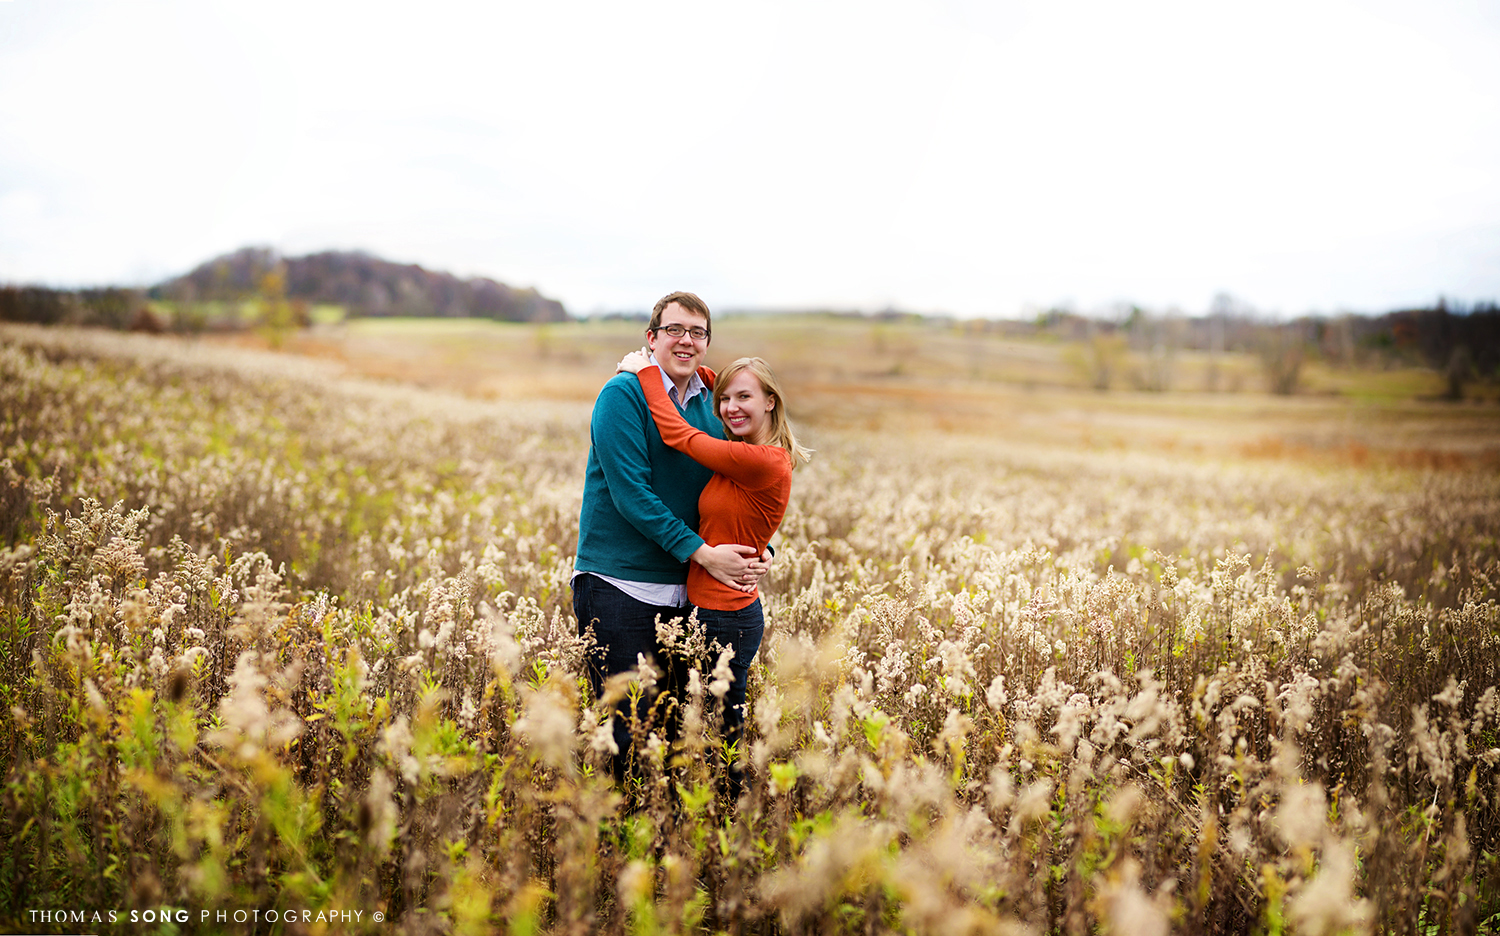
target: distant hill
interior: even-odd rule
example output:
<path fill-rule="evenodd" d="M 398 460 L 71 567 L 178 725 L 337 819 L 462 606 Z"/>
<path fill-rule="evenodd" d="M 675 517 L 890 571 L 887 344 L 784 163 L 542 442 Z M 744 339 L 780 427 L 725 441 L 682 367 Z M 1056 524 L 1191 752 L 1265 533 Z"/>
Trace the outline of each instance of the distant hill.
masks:
<path fill-rule="evenodd" d="M 257 294 L 267 273 L 282 274 L 286 298 L 314 304 L 342 305 L 353 316 L 475 317 L 508 321 L 545 322 L 569 319 L 561 302 L 545 298 L 533 289 L 517 289 L 488 278 L 461 279 L 449 273 L 429 270 L 415 264 L 399 264 L 361 252 L 328 251 L 300 257 L 283 257 L 270 248 L 248 247 L 208 261 L 188 273 L 151 288 L 151 298 L 193 301 L 242 299 Z"/>

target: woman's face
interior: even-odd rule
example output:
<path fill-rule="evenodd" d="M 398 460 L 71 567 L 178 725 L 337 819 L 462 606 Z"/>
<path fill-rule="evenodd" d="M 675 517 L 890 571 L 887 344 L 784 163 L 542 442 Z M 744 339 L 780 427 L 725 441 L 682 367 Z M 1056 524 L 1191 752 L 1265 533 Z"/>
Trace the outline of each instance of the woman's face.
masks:
<path fill-rule="evenodd" d="M 775 401 L 767 395 L 758 378 L 750 370 L 742 370 L 727 383 L 718 400 L 718 414 L 731 434 L 742 440 L 758 444 L 765 442 L 770 430 L 770 414 L 775 406 Z"/>

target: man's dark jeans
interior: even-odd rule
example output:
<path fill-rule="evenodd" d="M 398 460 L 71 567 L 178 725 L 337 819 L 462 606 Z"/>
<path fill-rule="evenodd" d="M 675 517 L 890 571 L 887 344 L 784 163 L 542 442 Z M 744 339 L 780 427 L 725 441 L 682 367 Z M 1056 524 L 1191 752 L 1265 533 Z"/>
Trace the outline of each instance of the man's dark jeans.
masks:
<path fill-rule="evenodd" d="M 605 683 L 611 675 L 635 670 L 642 655 L 662 674 L 655 691 L 639 698 L 634 715 L 643 723 L 648 723 L 655 713 L 659 717 L 655 725 L 669 743 L 675 740 L 677 722 L 675 698 L 656 705 L 660 694 L 673 691 L 684 682 L 683 664 L 663 649 L 657 641 L 655 624 L 658 614 L 664 621 L 689 615 L 691 607 L 657 606 L 638 601 L 599 577 L 585 573 L 573 579 L 574 608 L 581 636 L 592 631 L 596 645 L 590 655 L 587 675 L 596 700 L 602 695 Z M 613 720 L 613 736 L 619 752 L 612 758 L 612 770 L 617 783 L 623 783 L 627 773 L 639 774 L 632 766 L 630 704 L 628 700 L 616 704 Z"/>

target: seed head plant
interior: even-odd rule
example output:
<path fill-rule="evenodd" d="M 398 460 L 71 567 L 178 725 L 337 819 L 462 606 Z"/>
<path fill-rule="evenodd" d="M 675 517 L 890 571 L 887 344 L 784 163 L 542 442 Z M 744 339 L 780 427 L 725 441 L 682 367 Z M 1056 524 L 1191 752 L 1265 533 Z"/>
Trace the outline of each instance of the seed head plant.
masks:
<path fill-rule="evenodd" d="M 726 745 L 718 706 L 734 673 L 692 615 L 658 625 L 688 665 L 676 695 L 649 659 L 592 696 L 569 590 L 587 434 L 587 406 L 560 403 L 492 404 L 344 378 L 314 363 L 144 336 L 4 325 L 0 351 L 0 923 L 26 928 L 32 907 L 365 909 L 368 932 L 667 933 L 1494 933 L 1500 917 L 1500 478 L 1479 471 L 1261 464 L 1026 447 L 939 434 L 912 445 L 852 430 L 818 440 L 820 458 L 799 475 L 764 591 L 768 632 L 750 673 L 745 736 Z M 635 770 L 616 788 L 610 713 L 629 701 Z"/>

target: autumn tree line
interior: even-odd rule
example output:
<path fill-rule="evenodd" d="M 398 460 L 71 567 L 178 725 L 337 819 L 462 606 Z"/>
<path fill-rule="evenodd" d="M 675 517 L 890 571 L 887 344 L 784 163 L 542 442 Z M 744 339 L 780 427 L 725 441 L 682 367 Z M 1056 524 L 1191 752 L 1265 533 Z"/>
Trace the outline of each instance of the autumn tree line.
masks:
<path fill-rule="evenodd" d="M 1259 359 L 1268 389 L 1285 396 L 1301 390 L 1304 365 L 1314 360 L 1338 367 L 1360 368 L 1427 367 L 1444 374 L 1446 399 L 1461 399 L 1471 382 L 1500 382 L 1500 306 L 1492 301 L 1465 307 L 1440 298 L 1433 306 L 1396 310 L 1377 316 L 1352 314 L 1308 315 L 1288 320 L 1273 319 L 1226 295 L 1219 295 L 1207 313 L 1193 317 L 1177 312 L 1155 313 L 1131 304 L 1106 317 L 1086 316 L 1064 309 L 1049 309 L 1024 326 L 1029 331 L 1077 343 L 1076 363 L 1094 389 L 1107 390 L 1122 387 L 1158 391 L 1176 388 L 1179 356 L 1188 351 L 1208 356 L 1208 367 L 1203 389 L 1220 390 L 1228 377 L 1217 365 L 1224 354 L 1250 355 Z M 1128 375 L 1124 366 L 1127 359 L 1135 363 Z"/>
<path fill-rule="evenodd" d="M 485 277 L 462 279 L 448 273 L 428 270 L 418 265 L 393 263 L 362 252 L 331 251 L 288 258 L 269 248 L 245 248 L 207 262 L 184 275 L 147 288 L 55 289 L 38 286 L 0 286 L 0 320 L 96 326 L 126 330 L 192 332 L 196 331 L 304 327 L 310 323 L 309 308 L 320 305 L 339 306 L 350 316 L 474 317 L 505 321 L 556 322 L 569 318 L 563 305 L 530 289 L 515 288 Z"/>
<path fill-rule="evenodd" d="M 1287 321 L 1263 314 L 1226 294 L 1219 294 L 1203 314 L 1163 313 L 1124 303 L 1103 314 L 1085 315 L 1063 307 L 1046 310 L 1030 321 L 970 321 L 964 329 L 1065 340 L 1073 345 L 1072 361 L 1086 383 L 1097 390 L 1128 389 L 1159 391 L 1183 389 L 1179 357 L 1190 351 L 1208 358 L 1201 390 L 1234 390 L 1237 377 L 1220 363 L 1229 355 L 1249 355 L 1259 359 L 1266 388 L 1284 395 L 1300 392 L 1305 365 L 1312 361 L 1353 368 L 1427 367 L 1444 375 L 1445 398 L 1460 400 L 1473 382 L 1500 383 L 1500 306 L 1491 300 L 1468 307 L 1440 298 L 1432 306 L 1391 311 L 1380 315 L 1307 315 Z M 291 332 L 312 324 L 311 308 L 337 305 L 346 316 L 469 317 L 522 322 L 562 322 L 570 319 L 562 303 L 484 277 L 465 279 L 412 264 L 393 263 L 362 252 L 327 251 L 300 257 L 284 257 L 272 249 L 251 247 L 208 261 L 186 274 L 148 288 L 109 287 L 71 290 L 22 285 L 0 285 L 0 321 L 79 325 L 124 330 L 183 333 L 258 329 L 277 346 Z M 894 309 L 875 314 L 876 320 L 911 317 Z"/>

